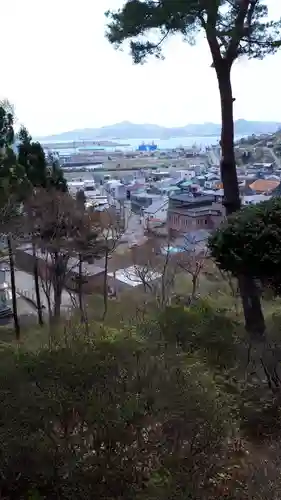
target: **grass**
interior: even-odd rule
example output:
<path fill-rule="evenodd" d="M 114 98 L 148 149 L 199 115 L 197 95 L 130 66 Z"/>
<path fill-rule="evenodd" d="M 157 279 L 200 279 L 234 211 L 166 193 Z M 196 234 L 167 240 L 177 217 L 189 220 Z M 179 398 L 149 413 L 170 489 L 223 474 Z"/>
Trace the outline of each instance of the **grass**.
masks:
<path fill-rule="evenodd" d="M 103 322 L 104 307 L 102 294 L 94 294 L 86 297 L 88 318 L 94 330 L 102 325 L 112 328 L 121 328 L 126 324 L 135 325 L 151 315 L 156 309 L 155 296 L 150 293 L 144 293 L 142 286 L 133 287 L 118 295 L 117 299 L 109 299 L 107 315 Z M 243 313 L 240 299 L 232 295 L 229 284 L 222 277 L 213 263 L 209 263 L 200 275 L 199 280 L 198 292 L 202 298 L 206 298 L 214 309 L 223 309 L 227 315 L 234 319 L 243 327 Z M 21 319 L 21 345 L 28 349 L 35 350 L 47 345 L 50 337 L 50 329 L 47 322 L 41 329 L 36 323 L 37 319 L 35 315 L 31 323 Z M 270 336 L 278 337 L 281 325 L 281 298 L 274 299 L 269 295 L 263 301 L 263 308 Z M 174 292 L 181 296 L 188 296 L 192 289 L 191 276 L 185 273 L 181 273 L 176 276 Z M 17 345 L 12 321 L 10 325 L 0 326 L 0 348 L 9 345 Z M 73 323 L 80 324 L 80 316 L 78 312 L 73 315 Z M 60 334 L 64 327 L 60 326 Z"/>

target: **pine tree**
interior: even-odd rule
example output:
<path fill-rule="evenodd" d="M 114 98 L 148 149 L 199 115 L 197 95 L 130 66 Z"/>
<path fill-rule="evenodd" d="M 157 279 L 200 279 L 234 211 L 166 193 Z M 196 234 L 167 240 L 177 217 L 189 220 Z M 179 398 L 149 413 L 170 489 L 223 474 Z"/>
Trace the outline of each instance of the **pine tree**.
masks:
<path fill-rule="evenodd" d="M 234 212 L 241 207 L 234 151 L 234 142 L 233 97 L 231 81 L 231 71 L 234 61 L 241 56 L 262 59 L 268 54 L 272 54 L 281 46 L 281 38 L 280 33 L 281 21 L 268 21 L 268 10 L 267 3 L 261 0 L 127 0 L 122 8 L 115 12 L 106 12 L 109 21 L 107 35 L 108 41 L 118 47 L 129 39 L 132 56 L 135 63 L 143 63 L 147 56 L 154 54 L 161 58 L 163 44 L 168 37 L 179 34 L 189 43 L 194 43 L 198 34 L 202 31 L 210 50 L 212 65 L 216 73 L 220 95 L 222 123 L 221 138 L 221 147 L 222 153 L 220 169 L 224 190 L 224 203 L 227 215 Z M 239 284 L 244 310 L 246 329 L 252 333 L 264 334 L 265 326 L 259 296 L 253 280 L 240 275 Z"/>

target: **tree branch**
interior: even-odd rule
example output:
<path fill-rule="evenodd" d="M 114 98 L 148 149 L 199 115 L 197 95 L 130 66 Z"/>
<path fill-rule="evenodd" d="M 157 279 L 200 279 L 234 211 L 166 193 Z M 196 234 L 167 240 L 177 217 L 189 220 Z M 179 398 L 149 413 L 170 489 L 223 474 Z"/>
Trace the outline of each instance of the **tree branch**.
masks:
<path fill-rule="evenodd" d="M 244 25 L 246 17 L 247 19 L 249 27 L 251 22 L 257 1 L 258 0 L 240 0 L 240 4 L 239 8 L 234 25 L 233 33 L 231 39 L 230 43 L 226 52 L 225 59 L 230 66 L 231 66 L 233 62 L 237 57 L 239 44 L 244 34 L 245 27 Z"/>
<path fill-rule="evenodd" d="M 218 42 L 216 30 L 216 25 L 219 6 L 218 8 L 218 4 L 215 8 L 213 6 L 207 10 L 207 19 L 206 24 L 202 16 L 200 17 L 201 23 L 203 22 L 202 27 L 203 26 L 206 32 L 207 39 L 212 56 L 214 66 L 219 65 L 222 59 L 219 42 Z"/>

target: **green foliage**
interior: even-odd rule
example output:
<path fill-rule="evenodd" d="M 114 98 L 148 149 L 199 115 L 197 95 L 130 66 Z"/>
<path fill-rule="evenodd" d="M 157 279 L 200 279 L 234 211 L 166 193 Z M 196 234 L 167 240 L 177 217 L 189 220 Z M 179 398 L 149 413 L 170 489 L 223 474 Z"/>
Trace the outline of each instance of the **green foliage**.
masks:
<path fill-rule="evenodd" d="M 13 115 L 10 109 L 7 109 L 1 102 L 0 107 L 0 147 L 1 149 L 5 147 L 10 146 L 13 144 L 14 140 L 14 130 L 13 126 L 14 124 L 14 120 Z"/>
<path fill-rule="evenodd" d="M 33 142 L 26 128 L 22 127 L 19 132 L 18 137 L 19 141 L 18 148 L 18 162 L 24 169 L 31 186 L 36 187 L 40 187 L 48 189 L 53 188 L 63 192 L 67 191 L 67 185 L 62 172 L 56 160 L 51 156 L 47 158 L 43 149 L 43 148 L 39 142 Z"/>
<path fill-rule="evenodd" d="M 48 175 L 47 184 L 48 188 L 52 189 L 56 189 L 58 191 L 62 192 L 66 192 L 68 191 L 67 182 L 65 178 L 64 179 L 63 171 L 60 166 L 58 160 L 51 154 L 49 154 L 47 159 L 48 165 Z"/>
<path fill-rule="evenodd" d="M 266 3 L 260 0 L 241 2 L 237 0 L 231 2 L 227 0 L 215 0 L 207 2 L 195 0 L 164 0 L 160 1 L 144 0 L 127 0 L 124 6 L 116 12 L 106 12 L 109 19 L 107 36 L 109 41 L 117 46 L 129 39 L 132 56 L 136 63 L 142 62 L 148 55 L 154 54 L 158 57 L 161 56 L 161 47 L 166 38 L 177 33 L 181 34 L 189 43 L 195 43 L 196 35 L 204 29 L 212 54 L 215 66 L 221 57 L 231 62 L 241 55 L 246 55 L 251 58 L 262 58 L 269 53 L 274 53 L 280 45 L 280 21 L 267 21 L 268 11 Z"/>
<path fill-rule="evenodd" d="M 84 340 L 73 342 L 67 347 L 57 347 L 54 351 L 44 350 L 34 354 L 26 353 L 15 354 L 11 351 L 1 351 L 0 374 L 1 413 L 0 418 L 0 493 L 6 498 L 28 498 L 34 492 L 43 498 L 80 499 L 104 498 L 111 499 L 173 498 L 177 499 L 194 498 L 207 487 L 209 478 L 219 470 L 226 436 L 229 428 L 227 405 L 216 389 L 204 367 L 191 359 L 187 365 L 185 359 L 172 351 L 131 338 L 115 335 L 108 340 L 101 337 L 94 342 Z"/>
<path fill-rule="evenodd" d="M 8 210 L 10 214 L 14 211 L 16 205 L 22 200 L 26 192 L 29 188 L 29 183 L 24 170 L 18 163 L 16 155 L 13 149 L 14 138 L 13 119 L 13 115 L 10 108 L 5 104 L 0 105 L 0 189 L 0 198 L 1 218 L 2 222 L 7 220 Z"/>
<path fill-rule="evenodd" d="M 235 346 L 236 342 L 235 325 L 222 311 L 216 311 L 211 308 L 206 301 L 199 300 L 193 306 L 185 307 L 179 305 L 167 307 L 165 311 L 160 316 L 159 321 L 162 334 L 165 340 L 172 344 L 180 346 L 185 352 L 192 353 L 199 352 L 200 357 L 206 360 L 209 365 L 218 369 L 224 369 L 234 365 L 235 359 Z"/>
<path fill-rule="evenodd" d="M 281 227 L 280 223 L 281 217 L 281 198 L 272 198 L 271 200 L 243 208 L 242 210 L 229 217 L 221 227 L 210 237 L 209 246 L 212 255 L 221 269 L 232 272 L 235 275 L 244 274 L 259 279 L 264 283 L 272 285 L 278 291 L 281 284 Z"/>

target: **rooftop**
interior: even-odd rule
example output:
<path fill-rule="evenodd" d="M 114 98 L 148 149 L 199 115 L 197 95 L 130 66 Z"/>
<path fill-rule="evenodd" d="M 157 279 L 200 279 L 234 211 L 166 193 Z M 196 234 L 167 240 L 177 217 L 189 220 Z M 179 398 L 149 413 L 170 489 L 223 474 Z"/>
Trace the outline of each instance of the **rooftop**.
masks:
<path fill-rule="evenodd" d="M 168 198 L 162 198 L 161 200 L 157 200 L 155 201 L 148 207 L 144 210 L 144 213 L 148 215 L 150 214 L 154 214 L 158 211 L 163 208 L 164 209 L 168 207 Z"/>
<path fill-rule="evenodd" d="M 142 266 L 132 266 L 127 268 L 118 270 L 114 273 L 108 273 L 108 276 L 117 280 L 132 287 L 140 286 L 143 282 L 141 278 L 142 272 L 146 282 L 151 282 L 156 280 L 160 278 L 162 274 L 151 271 L 148 274 Z"/>
<path fill-rule="evenodd" d="M 193 196 L 187 193 L 180 193 L 178 194 L 176 193 L 170 196 L 170 200 L 177 202 L 188 203 L 193 204 L 191 205 L 211 204 L 215 201 L 215 197 L 214 196 L 206 195 Z"/>
<path fill-rule="evenodd" d="M 86 262 L 82 262 L 82 272 L 84 276 L 92 276 L 100 274 L 104 272 L 104 268 L 101 267 L 94 264 L 90 264 Z M 73 273 L 78 274 L 79 271 L 78 266 L 78 258 L 70 257 L 68 261 L 68 271 Z M 49 253 L 45 253 L 41 251 L 37 247 L 36 252 L 37 258 L 46 261 L 51 265 L 52 261 Z M 26 244 L 19 247 L 17 247 L 21 250 L 32 256 L 32 247 L 30 244 Z"/>
<path fill-rule="evenodd" d="M 269 180 L 259 179 L 255 181 L 250 185 L 250 188 L 254 191 L 264 192 L 268 192 L 272 191 L 278 187 L 280 183 L 280 181 L 274 180 Z"/>
<path fill-rule="evenodd" d="M 199 215 L 212 215 L 216 216 L 221 215 L 222 212 L 218 209 L 214 209 L 206 207 L 194 207 L 189 209 L 179 208 L 175 208 L 169 209 L 170 214 L 174 214 L 183 215 L 190 217 L 196 217 Z"/>

